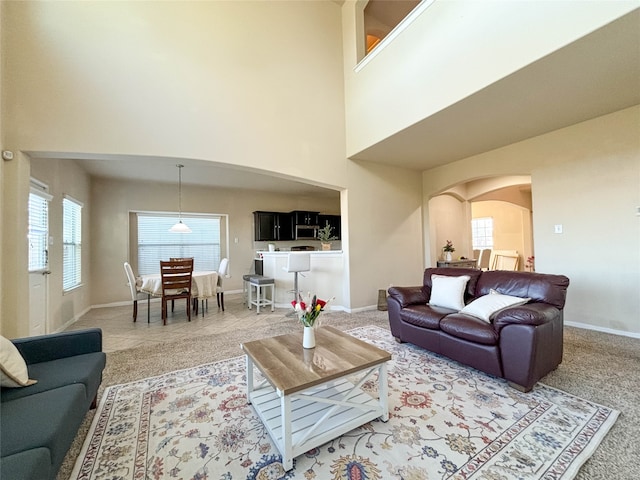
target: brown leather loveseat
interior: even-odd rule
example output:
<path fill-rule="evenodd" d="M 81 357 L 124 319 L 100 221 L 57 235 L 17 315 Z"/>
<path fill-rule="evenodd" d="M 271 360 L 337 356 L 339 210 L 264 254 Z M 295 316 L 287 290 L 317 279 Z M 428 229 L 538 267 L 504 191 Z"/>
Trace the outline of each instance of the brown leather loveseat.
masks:
<path fill-rule="evenodd" d="M 561 363 L 563 351 L 563 312 L 569 280 L 566 276 L 524 272 L 494 271 L 448 268 L 426 268 L 422 286 L 389 288 L 387 301 L 390 327 L 393 336 L 400 342 L 408 342 L 506 380 L 514 387 L 526 392 L 538 381 Z M 442 293 L 442 285 L 458 284 L 461 276 L 470 277 L 460 292 L 464 308 L 436 305 L 444 303 L 431 298 Z M 483 319 L 477 316 L 481 303 L 499 298 L 519 297 L 524 304 L 500 309 L 489 317 L 489 312 L 481 311 Z M 489 295 L 476 304 L 472 302 Z M 437 292 L 433 282 L 437 282 Z"/>

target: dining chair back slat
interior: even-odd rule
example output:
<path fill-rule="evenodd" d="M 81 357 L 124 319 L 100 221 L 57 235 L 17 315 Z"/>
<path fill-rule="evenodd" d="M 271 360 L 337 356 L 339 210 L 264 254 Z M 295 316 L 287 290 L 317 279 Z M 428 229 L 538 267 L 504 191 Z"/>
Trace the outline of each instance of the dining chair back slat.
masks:
<path fill-rule="evenodd" d="M 160 269 L 162 285 L 162 310 L 163 324 L 166 325 L 167 311 L 167 302 L 182 298 L 186 299 L 188 320 L 191 321 L 191 295 L 193 264 L 193 258 L 173 261 L 160 261 Z"/>

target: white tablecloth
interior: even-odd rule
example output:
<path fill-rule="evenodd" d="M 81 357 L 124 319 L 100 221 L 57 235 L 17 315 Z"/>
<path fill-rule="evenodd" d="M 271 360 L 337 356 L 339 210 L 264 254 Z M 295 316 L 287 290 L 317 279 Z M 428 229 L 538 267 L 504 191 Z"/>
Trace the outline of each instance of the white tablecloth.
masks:
<path fill-rule="evenodd" d="M 202 300 L 214 297 L 216 293 L 217 281 L 218 274 L 214 271 L 194 271 L 192 275 L 192 297 Z M 156 296 L 162 296 L 162 283 L 160 274 L 149 274 L 140 276 L 139 285 L 140 291 Z"/>

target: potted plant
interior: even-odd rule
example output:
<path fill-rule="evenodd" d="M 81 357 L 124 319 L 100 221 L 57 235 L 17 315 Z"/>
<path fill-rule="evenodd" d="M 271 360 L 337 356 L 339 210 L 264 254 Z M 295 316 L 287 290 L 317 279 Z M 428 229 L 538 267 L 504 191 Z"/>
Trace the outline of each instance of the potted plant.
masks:
<path fill-rule="evenodd" d="M 445 261 L 452 261 L 452 254 L 455 250 L 454 246 L 450 240 L 446 240 L 446 244 L 443 248 L 443 257 Z"/>
<path fill-rule="evenodd" d="M 327 250 L 331 250 L 331 241 L 338 238 L 332 235 L 333 227 L 327 223 L 324 227 L 318 230 L 317 238 L 321 243 L 322 249 L 323 251 Z"/>

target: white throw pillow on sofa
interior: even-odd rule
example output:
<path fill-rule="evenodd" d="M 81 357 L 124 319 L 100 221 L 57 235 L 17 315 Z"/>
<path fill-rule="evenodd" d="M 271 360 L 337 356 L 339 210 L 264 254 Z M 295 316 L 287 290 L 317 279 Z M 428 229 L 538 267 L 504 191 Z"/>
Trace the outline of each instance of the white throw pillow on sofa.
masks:
<path fill-rule="evenodd" d="M 488 322 L 499 312 L 507 308 L 525 304 L 531 300 L 530 298 L 524 298 L 501 294 L 494 290 L 490 290 L 490 294 L 482 296 L 470 303 L 460 310 L 460 313 L 467 314 L 481 319 Z"/>
<path fill-rule="evenodd" d="M 428 304 L 434 306 L 438 306 L 451 309 L 458 311 L 464 307 L 464 294 L 467 284 L 470 279 L 469 275 L 455 276 L 449 276 L 433 274 L 431 277 L 432 282 L 431 295 Z"/>
<path fill-rule="evenodd" d="M 27 386 L 37 382 L 28 378 L 28 371 L 26 363 L 15 345 L 7 338 L 0 336 L 0 386 L 4 387 L 13 388 Z"/>

